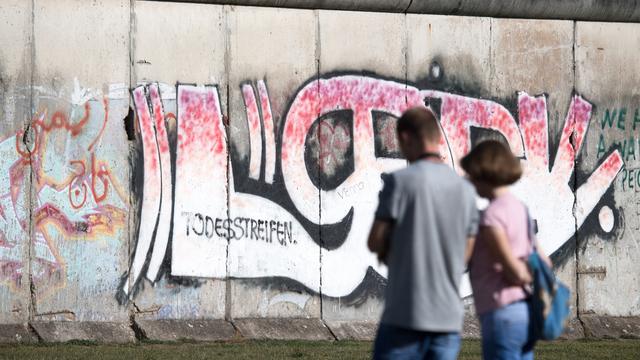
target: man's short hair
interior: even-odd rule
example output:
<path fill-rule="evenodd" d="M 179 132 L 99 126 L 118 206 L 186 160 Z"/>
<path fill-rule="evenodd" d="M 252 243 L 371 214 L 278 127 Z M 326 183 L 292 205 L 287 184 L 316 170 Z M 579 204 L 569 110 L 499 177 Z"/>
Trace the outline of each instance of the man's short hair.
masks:
<path fill-rule="evenodd" d="M 442 135 L 439 125 L 433 112 L 426 108 L 422 107 L 414 107 L 404 112 L 397 123 L 397 133 L 408 133 L 416 136 L 420 139 L 433 143 L 440 143 Z"/>
<path fill-rule="evenodd" d="M 461 159 L 460 165 L 471 179 L 482 181 L 492 186 L 499 186 L 510 185 L 516 182 L 521 176 L 523 171 L 519 159 L 515 157 L 509 148 L 499 141 L 493 140 L 487 140 L 480 143 L 471 150 L 466 156 Z"/>

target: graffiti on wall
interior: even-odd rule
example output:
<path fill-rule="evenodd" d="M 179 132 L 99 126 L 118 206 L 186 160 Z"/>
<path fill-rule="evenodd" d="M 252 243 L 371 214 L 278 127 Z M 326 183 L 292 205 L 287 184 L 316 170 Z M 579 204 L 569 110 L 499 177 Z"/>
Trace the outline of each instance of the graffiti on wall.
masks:
<path fill-rule="evenodd" d="M 121 290 L 131 297 L 143 277 L 157 282 L 164 259 L 170 257 L 170 275 L 175 277 L 242 278 L 284 277 L 295 280 L 314 292 L 333 297 L 350 295 L 363 281 L 371 269 L 381 276 L 386 276 L 386 270 L 366 248 L 366 238 L 373 216 L 381 183 L 379 175 L 407 165 L 400 156 L 395 139 L 395 121 L 405 109 L 415 106 L 429 106 L 437 113 L 444 135 L 440 150 L 448 163 L 458 170 L 457 161 L 471 148 L 474 129 L 488 129 L 503 136 L 515 154 L 523 159 L 524 177 L 513 189 L 529 206 L 538 223 L 540 240 L 545 250 L 551 254 L 565 244 L 595 211 L 610 211 L 611 204 L 602 204 L 603 197 L 622 168 L 624 159 L 618 150 L 605 150 L 598 165 L 577 185 L 571 178 L 589 126 L 593 105 L 579 95 L 572 95 L 556 150 L 550 148 L 547 98 L 522 92 L 517 95 L 517 114 L 512 114 L 499 102 L 417 87 L 403 82 L 362 75 L 336 75 L 314 79 L 303 85 L 293 97 L 277 129 L 266 84 L 262 81 L 240 84 L 240 92 L 244 101 L 248 134 L 249 147 L 249 153 L 242 157 L 229 147 L 218 91 L 215 86 L 179 85 L 174 89 L 157 84 L 141 85 L 132 91 L 142 146 L 143 160 L 141 167 L 143 182 L 138 238 L 127 279 Z"/>
<path fill-rule="evenodd" d="M 127 190 L 122 187 L 126 178 L 122 169 L 114 169 L 111 152 L 105 138 L 105 131 L 109 124 L 110 97 L 106 96 L 63 101 L 56 96 L 45 94 L 41 96 L 34 116 L 26 128 L 0 142 L 0 169 L 4 175 L 0 197 L 0 281 L 14 289 L 22 287 L 25 273 L 29 275 L 33 290 L 40 300 L 66 285 L 67 279 L 88 278 L 88 273 L 79 274 L 78 265 L 84 256 L 74 256 L 73 249 L 80 250 L 80 244 L 102 240 L 115 242 L 114 248 L 120 246 L 118 238 L 126 223 L 128 208 Z"/>
<path fill-rule="evenodd" d="M 635 134 L 640 125 L 640 108 L 634 108 L 620 107 L 618 108 L 605 108 L 598 123 L 601 132 L 599 135 L 597 145 L 597 158 L 601 158 L 606 152 L 608 148 L 613 147 L 618 148 L 625 162 L 625 166 L 621 173 L 619 180 L 620 188 L 624 191 L 631 191 L 636 192 L 640 191 L 640 170 L 636 163 L 640 156 L 640 139 Z"/>

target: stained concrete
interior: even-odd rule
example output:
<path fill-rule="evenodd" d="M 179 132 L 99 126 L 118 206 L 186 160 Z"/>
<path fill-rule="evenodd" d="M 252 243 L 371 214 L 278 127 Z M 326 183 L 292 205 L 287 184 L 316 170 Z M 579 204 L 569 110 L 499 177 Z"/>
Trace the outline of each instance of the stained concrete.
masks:
<path fill-rule="evenodd" d="M 478 96 L 491 97 L 490 83 L 492 78 L 491 65 L 491 19 L 487 18 L 458 17 L 429 15 L 417 15 L 411 14 L 406 17 L 407 57 L 407 81 L 412 82 L 420 82 L 422 86 L 452 88 Z M 439 71 L 438 76 L 434 76 L 433 70 L 437 67 Z"/>
<path fill-rule="evenodd" d="M 164 341 L 193 340 L 191 341 L 215 341 L 230 340 L 237 336 L 236 332 L 232 324 L 224 320 L 141 320 L 135 319 L 135 324 L 140 331 L 143 338 L 151 340 Z"/>
<path fill-rule="evenodd" d="M 371 341 L 375 339 L 378 326 L 377 321 L 340 321 L 337 320 L 333 321 L 327 321 L 326 324 L 338 341 L 339 340 Z"/>
<path fill-rule="evenodd" d="M 121 165 L 127 163 L 129 150 L 124 129 L 120 124 L 129 109 L 125 90 L 118 95 L 111 92 L 110 85 L 126 89 L 129 77 L 128 55 L 130 25 L 130 2 L 125 0 L 87 2 L 75 0 L 53 1 L 36 1 L 34 10 L 35 72 L 34 82 L 38 84 L 34 102 L 37 112 L 51 114 L 60 111 L 72 121 L 78 121 L 84 109 L 74 102 L 81 103 L 90 98 L 95 107 L 88 119 L 89 125 L 82 128 L 73 142 L 62 139 L 66 135 L 58 131 L 41 135 L 49 137 L 49 152 L 57 151 L 58 157 L 44 157 L 35 177 L 64 184 L 64 179 L 75 174 L 70 161 L 86 161 L 91 159 L 88 149 L 94 139 L 100 137 L 95 146 L 94 153 L 97 159 L 104 159 L 115 181 L 98 190 L 108 192 L 108 203 L 120 208 L 128 201 L 129 185 L 129 168 Z M 78 321 L 128 321 L 128 309 L 118 304 L 114 293 L 110 290 L 118 287 L 123 270 L 127 266 L 129 257 L 125 246 L 127 237 L 125 222 L 106 237 L 89 234 L 60 234 L 44 225 L 34 229 L 33 237 L 43 237 L 58 259 L 66 278 L 54 274 L 34 284 L 36 314 L 73 314 L 72 319 Z M 41 193 L 33 186 L 34 210 L 57 199 L 53 193 Z M 104 118 L 102 101 L 103 97 L 115 97 L 109 104 L 109 113 L 103 136 L 98 136 Z M 77 325 L 77 329 L 92 330 L 81 325 Z M 88 211 L 89 202 L 80 211 Z M 117 187 L 123 190 L 121 195 L 116 192 Z M 37 259 L 32 255 L 33 267 Z M 117 197 L 117 202 L 110 201 Z"/>
<path fill-rule="evenodd" d="M 395 14 L 368 14 L 355 12 L 321 11 L 319 15 L 319 70 L 321 75 L 342 71 L 357 74 L 361 72 L 372 72 L 376 76 L 390 78 L 403 82 L 406 76 L 406 43 L 405 16 Z M 374 279 L 367 291 L 355 290 L 360 292 L 351 296 L 339 297 L 323 297 L 323 320 L 332 321 L 354 320 L 358 322 L 379 320 L 382 309 L 381 288 Z M 327 254 L 330 250 L 322 249 L 322 281 L 324 287 L 332 287 L 331 283 L 343 281 L 340 277 L 330 276 L 330 269 L 340 269 L 340 271 L 354 271 L 361 272 L 361 268 L 351 268 L 360 264 Z M 358 250 L 365 250 L 352 255 L 358 258 L 371 255 L 366 248 L 366 230 L 352 230 L 350 242 L 357 241 Z M 375 191 L 369 198 L 359 194 L 349 201 L 353 207 L 358 202 L 362 203 L 376 198 Z M 323 200 L 321 206 L 322 210 L 325 214 L 335 212 L 328 200 Z M 320 151 L 327 151 L 330 145 L 320 143 Z M 394 40 L 390 41 L 379 41 L 386 36 Z M 329 244 L 336 239 L 326 239 Z M 378 270 L 386 274 L 386 268 Z"/>
<path fill-rule="evenodd" d="M 574 340 L 584 338 L 585 334 L 584 324 L 576 317 L 569 319 L 566 325 L 566 328 L 563 334 L 558 338 L 564 340 Z"/>
<path fill-rule="evenodd" d="M 265 169 L 258 184 L 241 184 L 245 179 L 236 176 L 236 193 L 249 192 L 257 188 L 264 192 L 283 191 L 283 185 L 267 180 L 267 173 L 274 173 L 276 164 L 272 163 L 271 171 L 267 170 L 267 147 L 276 151 L 277 143 L 267 143 L 266 127 L 262 130 L 264 137 L 250 139 L 247 123 L 247 113 L 241 86 L 250 85 L 259 107 L 258 81 L 264 81 L 268 95 L 273 124 L 271 139 L 280 139 L 286 115 L 292 96 L 302 84 L 317 77 L 317 13 L 313 11 L 265 8 L 226 7 L 228 39 L 229 89 L 229 127 L 230 147 L 235 159 L 249 165 L 251 156 L 260 156 L 251 152 L 251 141 L 258 141 L 263 153 L 259 159 Z M 291 287 L 268 276 L 265 269 L 264 279 L 229 280 L 230 299 L 229 314 L 233 318 L 286 317 L 320 317 L 320 299 L 318 295 L 300 286 Z M 252 257 L 246 255 L 246 248 L 252 245 L 243 241 L 232 241 L 229 248 L 228 261 L 230 276 L 239 278 L 246 261 L 253 261 Z M 305 264 L 305 269 L 296 268 L 295 262 L 285 258 L 281 259 L 288 271 L 313 271 L 320 268 L 319 245 L 309 250 L 318 254 L 313 261 Z M 242 216 L 260 217 L 261 209 L 250 211 L 235 208 L 231 203 L 229 211 L 231 217 Z M 314 213 L 309 220 L 319 223 L 319 215 Z M 281 214 L 275 213 L 268 215 L 280 220 Z M 266 114 L 260 110 L 263 122 Z M 318 270 L 316 278 L 321 277 Z"/>
<path fill-rule="evenodd" d="M 263 340 L 331 340 L 335 339 L 329 330 L 320 319 L 289 318 L 258 318 L 256 319 L 235 319 L 232 321 L 243 337 L 250 339 Z"/>
<path fill-rule="evenodd" d="M 580 169 L 589 172 L 604 161 L 616 148 L 623 158 L 624 168 L 617 176 L 612 186 L 612 194 L 599 203 L 593 215 L 588 220 L 588 227 L 577 233 L 582 245 L 579 250 L 579 311 L 586 314 L 593 313 L 600 315 L 615 316 L 639 315 L 640 309 L 640 253 L 637 233 L 640 228 L 640 203 L 638 196 L 637 170 L 640 166 L 638 142 L 638 127 L 640 120 L 640 65 L 637 48 L 640 44 L 640 24 L 614 24 L 577 22 L 576 27 L 576 90 L 596 105 L 593 113 L 584 151 L 580 163 Z M 605 226 L 606 222 L 613 223 L 614 229 Z M 584 176 L 580 176 L 577 181 L 584 182 Z"/>
<path fill-rule="evenodd" d="M 638 317 L 612 317 L 593 315 L 582 315 L 581 320 L 584 325 L 585 333 L 585 337 L 593 339 L 613 338 L 640 339 L 640 321 Z"/>
<path fill-rule="evenodd" d="M 3 138 L 7 138 L 26 127 L 32 117 L 31 84 L 33 74 L 32 21 L 32 3 L 20 0 L 1 2 L 0 7 L 0 74 L 0 132 Z M 0 279 L 0 322 L 9 324 L 26 322 L 30 315 L 30 288 L 28 271 L 20 270 L 29 268 L 30 243 L 24 240 L 28 237 L 19 226 L 10 226 L 11 218 L 7 218 L 3 225 L 6 230 L 3 241 L 11 249 L 9 254 L 4 256 L 6 261 L 13 262 L 16 266 L 9 266 Z M 1 166 L 4 170 L 0 175 L 0 182 L 7 184 L 10 182 L 10 174 L 5 170 L 11 167 L 10 161 L 16 157 L 14 147 L 3 147 L 0 153 L 0 158 L 5 159 Z M 25 217 L 29 203 L 21 203 L 17 210 L 18 216 Z M 19 198 L 28 199 L 29 186 L 25 186 L 20 192 Z M 8 329 L 10 339 L 14 326 L 10 325 Z M 2 206 L 7 206 L 9 202 L 4 202 Z M 17 225 L 17 219 L 12 222 Z"/>
<path fill-rule="evenodd" d="M 23 323 L 21 324 L 0 324 L 0 343 L 34 343 L 38 341 L 38 339 L 35 333 L 31 331 L 28 324 Z"/>
<path fill-rule="evenodd" d="M 75 340 L 93 341 L 103 343 L 127 343 L 136 341 L 134 332 L 129 323 L 103 322 L 93 322 L 87 321 L 83 322 L 67 321 L 57 321 L 37 322 L 38 321 L 29 323 L 43 342 L 65 342 Z"/>
<path fill-rule="evenodd" d="M 176 83 L 209 84 L 217 84 L 223 111 L 226 106 L 227 93 L 226 68 L 225 62 L 227 37 L 223 6 L 216 6 L 196 4 L 177 4 L 169 2 L 138 2 L 134 3 L 134 29 L 132 33 L 132 86 L 154 82 L 161 83 L 160 89 L 165 114 L 176 113 Z M 226 281 L 215 279 L 198 279 L 190 282 L 180 291 L 176 293 L 177 279 L 172 278 L 170 264 L 163 267 L 159 279 L 143 279 L 139 290 L 135 297 L 136 318 L 150 320 L 185 319 L 224 319 L 227 305 Z M 136 176 L 142 177 L 142 159 L 138 159 Z M 130 252 L 133 253 L 137 238 L 133 235 Z M 168 127 L 175 129 L 176 124 L 174 120 L 168 119 Z M 140 204 L 133 202 L 131 208 L 137 208 Z M 167 252 L 169 257 L 172 250 L 169 246 Z"/>

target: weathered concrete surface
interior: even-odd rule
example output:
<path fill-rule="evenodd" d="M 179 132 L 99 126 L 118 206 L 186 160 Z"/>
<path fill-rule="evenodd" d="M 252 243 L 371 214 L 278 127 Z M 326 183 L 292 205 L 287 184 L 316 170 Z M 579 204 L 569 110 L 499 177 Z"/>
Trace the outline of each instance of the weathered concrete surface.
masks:
<path fill-rule="evenodd" d="M 249 337 L 287 338 L 288 325 L 301 332 L 290 337 L 327 338 L 326 320 L 338 338 L 367 338 L 379 318 L 386 271 L 366 249 L 366 237 L 376 199 L 378 172 L 386 161 L 399 159 L 377 155 L 381 135 L 394 140 L 394 126 L 376 127 L 370 137 L 367 121 L 374 111 L 403 106 L 410 91 L 416 104 L 428 93 L 451 102 L 463 114 L 438 114 L 449 129 L 448 150 L 511 131 L 510 144 L 523 160 L 526 177 L 513 190 L 526 201 L 538 221 L 541 240 L 550 247 L 561 246 L 554 256 L 561 279 L 575 289 L 574 308 L 589 318 L 639 316 L 637 192 L 640 188 L 636 126 L 640 125 L 640 102 L 637 24 L 610 24 L 350 12 L 255 8 L 213 5 L 115 1 L 86 2 L 66 0 L 55 4 L 36 0 L 34 9 L 23 2 L 2 2 L 0 37 L 6 45 L 0 50 L 1 110 L 0 232 L 0 323 L 21 324 L 33 319 L 41 327 L 54 329 L 127 323 L 131 314 L 139 321 L 239 319 Z M 291 244 L 266 243 L 263 239 L 218 235 L 215 241 L 221 245 L 201 267 L 217 267 L 215 276 L 170 276 L 173 266 L 188 267 L 213 238 L 208 235 L 180 260 L 170 256 L 181 242 L 152 244 L 167 251 L 157 274 L 149 275 L 149 250 L 139 243 L 138 212 L 142 195 L 155 189 L 144 185 L 141 126 L 133 114 L 122 123 L 131 105 L 128 91 L 140 83 L 159 83 L 164 120 L 172 141 L 178 138 L 175 116 L 189 107 L 177 108 L 175 83 L 217 84 L 222 113 L 230 118 L 226 128 L 229 150 L 216 155 L 223 162 L 190 174 L 204 184 L 194 197 L 218 196 L 220 213 L 215 218 L 265 219 L 294 224 Z M 617 148 L 625 166 L 612 185 L 603 164 Z M 363 84 L 372 88 L 388 86 L 401 90 L 372 107 Z M 181 174 L 175 160 L 175 146 L 161 150 L 174 159 L 167 179 Z M 464 335 L 477 337 L 478 327 L 469 311 Z M 176 339 L 180 334 L 162 335 L 160 328 L 173 322 L 151 323 L 149 333 Z M 575 318 L 566 337 L 582 337 L 582 325 Z M 591 113 L 573 114 L 568 110 L 573 98 L 582 110 L 593 107 Z M 86 329 L 57 335 L 61 338 L 87 338 Z M 127 270 L 137 254 L 142 261 L 135 274 Z M 591 188 L 576 199 L 573 191 L 586 184 Z M 332 103 L 321 118 L 316 105 Z M 586 140 L 575 157 L 573 152 L 586 132 Z M 363 93 L 344 90 L 355 83 Z M 304 155 L 286 163 L 291 152 Z M 228 177 L 210 178 L 215 169 Z M 394 115 L 385 114 L 386 124 L 393 124 Z M 517 102 L 525 96 L 538 105 Z M 284 120 L 295 104 L 299 111 Z M 210 235 L 221 230 L 211 222 Z M 537 128 L 523 129 L 535 119 Z M 340 222 L 353 209 L 353 218 Z M 186 228 L 174 226 L 174 235 Z M 365 127 L 353 129 L 354 120 Z M 148 133 L 157 135 L 155 124 Z"/>
<path fill-rule="evenodd" d="M 237 335 L 233 326 L 228 322 L 224 320 L 137 320 L 136 318 L 135 323 L 141 331 L 143 337 L 150 340 L 167 341 L 189 340 L 200 341 L 215 341 L 230 340 Z"/>
<path fill-rule="evenodd" d="M 312 11 L 296 11 L 288 9 L 226 7 L 228 39 L 230 147 L 234 166 L 234 192 L 229 210 L 231 218 L 245 217 L 256 218 L 267 216 L 277 221 L 286 219 L 288 209 L 277 208 L 266 215 L 261 207 L 252 209 L 241 201 L 233 201 L 240 198 L 241 192 L 285 198 L 287 194 L 284 184 L 276 178 L 276 139 L 280 139 L 291 96 L 301 85 L 317 76 L 317 14 Z M 305 249 L 312 259 L 302 267 L 286 258 L 280 258 L 270 273 L 268 264 L 260 261 L 254 267 L 255 259 L 267 257 L 272 247 L 263 249 L 246 240 L 232 240 L 229 247 L 228 266 L 230 277 L 257 277 L 249 280 L 229 280 L 230 299 L 229 316 L 233 318 L 284 317 L 320 317 L 320 297 L 299 284 L 278 282 L 277 278 L 292 273 L 307 273 L 316 281 L 320 279 L 320 247 L 314 244 Z M 309 214 L 309 220 L 318 224 L 320 216 L 316 214 Z M 240 165 L 246 165 L 250 174 L 242 174 Z M 249 119 L 255 119 L 255 128 L 250 132 Z M 289 249 L 290 255 L 295 260 L 297 249 Z M 252 98 L 256 105 L 252 108 L 248 106 Z"/>
<path fill-rule="evenodd" d="M 330 329 L 332 333 L 336 338 L 338 340 L 374 341 L 378 327 L 378 321 L 335 321 L 326 321 L 326 325 Z"/>
<path fill-rule="evenodd" d="M 490 70 L 492 77 L 491 94 L 504 99 L 506 104 L 517 105 L 518 92 L 524 91 L 530 96 L 549 94 L 546 98 L 547 126 L 548 138 L 543 134 L 534 134 L 549 142 L 542 150 L 547 157 L 547 165 L 538 169 L 533 157 L 523 164 L 525 168 L 525 178 L 516 185 L 516 194 L 525 201 L 531 212 L 531 216 L 538 221 L 538 237 L 543 240 L 554 239 L 554 243 L 566 244 L 554 253 L 555 270 L 560 279 L 571 287 L 575 289 L 575 244 L 571 244 L 575 231 L 575 219 L 573 215 L 573 204 L 575 197 L 568 179 L 558 177 L 553 170 L 553 166 L 559 168 L 571 159 L 563 159 L 556 156 L 563 128 L 567 125 L 566 120 L 573 90 L 573 23 L 568 21 L 528 20 L 493 19 Z M 523 134 L 527 155 L 535 153 L 534 142 Z M 546 254 L 551 255 L 553 250 L 542 246 Z M 572 291 L 572 305 L 576 300 L 576 294 Z M 513 110 L 514 118 L 521 116 Z M 523 119 L 519 119 L 521 133 Z M 551 70 L 546 64 L 553 64 Z M 575 317 L 575 307 L 571 308 Z M 532 176 L 527 176 L 529 171 Z"/>
<path fill-rule="evenodd" d="M 167 128 L 175 131 L 177 110 L 176 101 L 176 83 L 204 84 L 217 84 L 221 103 L 226 105 L 227 93 L 226 69 L 225 62 L 227 38 L 225 28 L 225 19 L 222 6 L 211 6 L 195 4 L 178 4 L 166 2 L 151 3 L 137 1 L 134 5 L 135 16 L 132 48 L 133 56 L 133 72 L 132 87 L 151 82 L 160 84 L 160 93 L 166 118 Z M 135 297 L 136 319 L 156 320 L 161 319 L 220 319 L 225 317 L 226 301 L 226 281 L 211 279 L 195 279 L 181 287 L 179 280 L 171 276 L 171 264 L 164 262 L 157 279 L 142 278 L 139 291 Z M 134 181 L 142 182 L 142 158 L 137 158 L 137 164 L 140 171 L 134 174 Z M 137 237 L 132 232 L 131 253 L 136 249 Z M 165 254 L 165 259 L 171 256 L 172 248 L 168 247 Z M 136 209 L 141 205 L 137 203 L 131 206 Z M 134 281 L 130 273 L 130 284 Z M 181 291 L 176 291 L 176 287 L 180 287 Z"/>
<path fill-rule="evenodd" d="M 560 336 L 560 339 L 567 340 L 574 340 L 584 338 L 585 334 L 585 330 L 582 322 L 576 317 L 569 320 L 566 326 L 565 332 Z"/>
<path fill-rule="evenodd" d="M 331 340 L 335 339 L 321 320 L 317 319 L 287 318 L 259 318 L 254 319 L 234 319 L 233 323 L 240 332 L 243 337 L 250 339 L 289 340 Z"/>
<path fill-rule="evenodd" d="M 78 340 L 93 341 L 103 343 L 125 343 L 136 341 L 135 335 L 129 323 L 103 322 L 105 321 L 97 322 L 85 321 L 81 322 L 71 321 L 52 321 L 40 322 L 36 321 L 31 323 L 39 338 L 44 342 L 65 342 L 73 340 Z"/>
<path fill-rule="evenodd" d="M 177 82 L 201 84 L 218 84 L 222 93 L 226 85 L 226 73 L 225 60 L 227 35 L 223 6 L 217 6 L 197 4 L 181 4 L 169 2 L 155 2 L 135 1 L 134 10 L 133 67 L 135 71 L 135 82 L 160 82 L 174 86 Z"/>
<path fill-rule="evenodd" d="M 406 63 L 405 59 L 406 45 L 405 16 L 399 15 L 367 14 L 355 12 L 321 11 L 319 15 L 319 74 L 326 76 L 333 72 L 347 71 L 356 74 L 361 71 L 375 72 L 376 76 L 404 80 L 406 76 Z M 324 321 L 338 320 L 375 321 L 379 319 L 382 308 L 382 287 L 379 275 L 374 276 L 363 263 L 376 264 L 376 270 L 386 276 L 386 267 L 380 265 L 366 247 L 366 239 L 373 217 L 355 218 L 344 244 L 337 249 L 332 244 L 340 243 L 339 235 L 324 235 L 322 241 L 326 244 L 322 250 L 321 259 L 322 286 L 326 295 L 342 288 L 342 283 L 347 281 L 341 274 L 352 273 L 366 280 L 366 286 L 341 290 L 346 296 L 325 296 L 322 303 Z M 363 174 L 369 165 L 365 157 L 374 150 L 366 147 L 372 145 L 363 140 L 356 142 L 356 132 L 361 130 L 353 117 L 342 127 L 346 130 L 342 136 L 339 131 L 340 124 L 329 119 L 327 128 L 332 129 L 332 141 L 319 141 L 319 152 L 329 157 L 333 156 L 339 160 L 323 165 L 324 173 L 332 171 L 346 180 L 337 186 L 326 186 L 320 196 L 321 219 L 324 224 L 340 221 L 338 214 L 344 218 L 352 205 L 359 213 L 375 208 L 380 184 L 370 184 Z M 340 151 L 340 143 L 354 147 L 351 159 Z M 379 41 L 386 36 L 394 41 Z M 341 137 L 345 135 L 349 137 L 344 141 Z M 327 92 L 326 97 L 334 96 Z M 351 163 L 354 170 L 349 169 Z"/>
<path fill-rule="evenodd" d="M 33 343 L 38 341 L 37 337 L 29 328 L 28 324 L 24 323 L 20 324 L 0 324 L 0 343 Z"/>
<path fill-rule="evenodd" d="M 3 45 L 0 50 L 0 135 L 4 142 L 0 150 L 1 167 L 0 182 L 7 185 L 10 181 L 11 159 L 15 158 L 15 147 L 9 144 L 13 142 L 11 136 L 22 129 L 29 123 L 31 115 L 32 41 L 31 2 L 16 1 L 5 1 L 0 4 L 0 41 Z M 0 250 L 0 266 L 4 269 L 0 275 L 0 323 L 22 323 L 28 320 L 30 313 L 29 257 L 30 247 L 27 234 L 25 234 L 17 218 L 26 219 L 29 206 L 28 200 L 29 186 L 25 186 L 20 192 L 19 199 L 26 199 L 16 203 L 16 217 L 4 216 L 1 226 L 4 233 L 3 246 Z M 6 199 L 2 201 L 2 208 L 8 207 L 11 202 Z M 9 334 L 13 331 L 13 324 L 8 327 Z M 8 188 L 4 188 L 2 194 L 6 193 Z"/>
<path fill-rule="evenodd" d="M 579 311 L 585 315 L 593 313 L 605 316 L 640 316 L 640 252 L 637 232 L 640 228 L 640 210 L 638 172 L 640 165 L 638 142 L 638 126 L 640 122 L 640 64 L 637 50 L 640 43 L 640 24 L 614 24 L 577 22 L 576 27 L 576 87 L 578 92 L 597 105 L 593 114 L 584 154 L 580 162 L 580 169 L 591 168 L 602 163 L 614 149 L 618 149 L 624 161 L 624 168 L 618 175 L 612 189 L 587 222 L 587 226 L 577 234 L 582 245 L 579 250 L 578 277 Z M 585 182 L 581 175 L 576 181 Z"/>
<path fill-rule="evenodd" d="M 44 125 L 54 118 L 66 126 L 32 125 L 38 128 L 39 164 L 33 167 L 36 182 L 33 188 L 33 234 L 34 250 L 31 258 L 34 278 L 39 280 L 34 283 L 36 319 L 70 319 L 80 321 L 128 321 L 128 308 L 119 306 L 113 293 L 128 262 L 126 250 L 129 177 L 129 169 L 126 165 L 129 151 L 122 122 L 127 112 L 128 100 L 126 88 L 129 78 L 128 54 L 129 22 L 129 0 L 89 2 L 67 0 L 56 2 L 37 2 L 34 9 L 35 71 L 34 82 L 38 84 L 34 99 L 35 110 L 44 117 Z M 93 163 L 93 186 L 82 185 L 72 181 L 79 173 L 81 179 Z M 100 221 L 109 221 L 106 227 L 93 226 L 86 215 L 91 213 Z M 63 214 L 55 219 L 41 215 L 50 211 L 52 205 Z M 77 328 L 92 331 L 95 327 L 65 324 L 71 329 Z M 72 338 L 73 333 L 59 336 Z M 103 175 L 100 181 L 97 168 Z M 73 226 L 65 226 L 68 220 Z"/>
<path fill-rule="evenodd" d="M 581 315 L 581 320 L 584 324 L 585 334 L 586 338 L 594 338 L 598 339 L 607 338 L 623 338 L 640 339 L 640 320 L 637 316 L 633 317 L 611 317 L 596 315 Z"/>
<path fill-rule="evenodd" d="M 491 80 L 493 75 L 491 71 L 491 19 L 483 18 L 441 16 L 433 15 L 429 16 L 409 14 L 406 19 L 407 37 L 407 81 L 412 82 L 423 82 L 429 86 L 447 88 L 455 88 L 462 92 L 485 97 L 491 97 Z"/>

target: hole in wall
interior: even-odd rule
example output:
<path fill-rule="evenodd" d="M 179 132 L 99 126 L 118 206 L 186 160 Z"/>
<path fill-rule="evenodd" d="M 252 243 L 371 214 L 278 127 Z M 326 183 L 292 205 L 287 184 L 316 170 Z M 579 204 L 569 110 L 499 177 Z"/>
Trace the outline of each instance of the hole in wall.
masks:
<path fill-rule="evenodd" d="M 135 115 L 134 111 L 132 107 L 129 107 L 128 113 L 127 114 L 125 118 L 123 119 L 125 132 L 126 132 L 128 141 L 132 141 L 135 140 Z"/>

